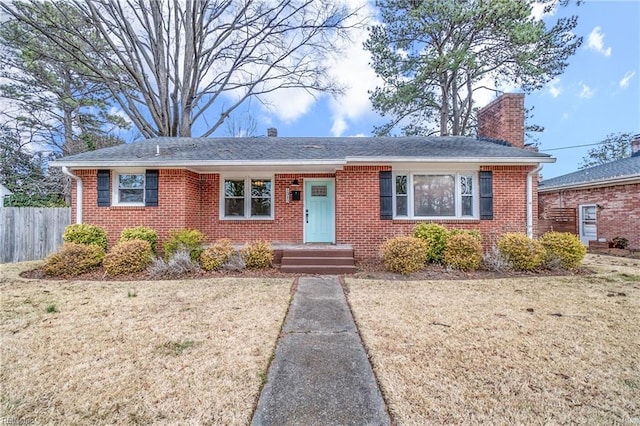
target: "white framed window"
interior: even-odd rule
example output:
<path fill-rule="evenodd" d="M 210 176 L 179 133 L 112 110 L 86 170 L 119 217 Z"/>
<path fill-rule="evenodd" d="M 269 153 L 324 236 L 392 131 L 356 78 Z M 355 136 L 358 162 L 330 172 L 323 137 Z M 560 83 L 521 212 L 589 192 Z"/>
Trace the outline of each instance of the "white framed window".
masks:
<path fill-rule="evenodd" d="M 265 177 L 261 178 L 257 177 L 246 176 L 244 177 L 226 177 L 221 180 L 221 219 L 273 219 L 273 177 Z"/>
<path fill-rule="evenodd" d="M 145 171 L 136 171 L 128 172 L 114 172 L 112 186 L 113 190 L 112 199 L 112 205 L 138 205 L 143 206 L 145 203 Z"/>
<path fill-rule="evenodd" d="M 393 197 L 394 217 L 398 218 L 417 219 L 478 218 L 477 172 L 408 172 L 394 174 L 394 190 Z"/>

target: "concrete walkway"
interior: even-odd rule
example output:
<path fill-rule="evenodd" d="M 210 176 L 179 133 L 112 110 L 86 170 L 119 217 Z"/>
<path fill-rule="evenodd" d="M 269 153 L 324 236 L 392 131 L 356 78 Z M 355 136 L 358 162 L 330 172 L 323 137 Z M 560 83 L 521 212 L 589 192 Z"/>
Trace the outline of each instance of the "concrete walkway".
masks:
<path fill-rule="evenodd" d="M 251 425 L 390 425 L 390 420 L 385 405 L 341 287 L 337 277 L 301 277 L 277 345 L 275 357 L 268 372 L 267 382 L 262 392 Z"/>

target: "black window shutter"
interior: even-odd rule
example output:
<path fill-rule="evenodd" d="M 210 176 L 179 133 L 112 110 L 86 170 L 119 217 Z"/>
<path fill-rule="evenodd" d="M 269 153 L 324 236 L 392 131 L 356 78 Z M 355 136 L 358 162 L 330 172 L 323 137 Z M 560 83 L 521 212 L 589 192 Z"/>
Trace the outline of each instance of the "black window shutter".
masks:
<path fill-rule="evenodd" d="M 485 220 L 493 220 L 493 186 L 492 171 L 480 171 L 480 219 Z"/>
<path fill-rule="evenodd" d="M 110 188 L 110 170 L 97 170 L 97 203 L 98 207 L 106 207 L 110 206 L 111 193 Z"/>
<path fill-rule="evenodd" d="M 145 206 L 154 207 L 158 207 L 158 180 L 159 182 L 158 174 L 158 170 L 146 170 L 145 179 Z"/>
<path fill-rule="evenodd" d="M 383 220 L 391 220 L 393 217 L 393 198 L 392 175 L 392 171 L 380 171 L 379 174 L 380 198 L 380 218 Z"/>

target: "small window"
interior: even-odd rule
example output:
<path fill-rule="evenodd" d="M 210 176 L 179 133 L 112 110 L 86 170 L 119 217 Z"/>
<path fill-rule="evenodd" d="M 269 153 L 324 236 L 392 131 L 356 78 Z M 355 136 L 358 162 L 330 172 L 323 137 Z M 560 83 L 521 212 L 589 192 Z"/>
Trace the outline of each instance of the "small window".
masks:
<path fill-rule="evenodd" d="M 224 188 L 225 194 L 225 216 L 238 216 L 245 217 L 245 211 L 244 206 L 245 202 L 244 193 L 245 195 L 244 186 L 244 180 L 225 180 Z"/>
<path fill-rule="evenodd" d="M 396 197 L 395 202 L 396 216 L 407 216 L 408 203 L 407 202 L 408 198 L 407 189 L 407 175 L 396 175 L 395 195 Z"/>
<path fill-rule="evenodd" d="M 315 185 L 311 186 L 311 196 L 314 197 L 326 197 L 327 195 L 327 186 L 325 185 Z"/>
<path fill-rule="evenodd" d="M 223 218 L 234 219 L 271 218 L 273 214 L 272 204 L 273 202 L 272 179 L 244 178 L 228 178 L 223 181 L 224 203 Z"/>
<path fill-rule="evenodd" d="M 472 176 L 460 176 L 461 210 L 462 216 L 473 216 L 473 180 Z"/>
<path fill-rule="evenodd" d="M 140 204 L 144 203 L 145 174 L 119 174 L 117 178 L 118 180 L 117 193 L 117 203 L 125 203 Z"/>
<path fill-rule="evenodd" d="M 251 217 L 260 216 L 271 216 L 271 180 L 259 180 L 251 180 Z"/>

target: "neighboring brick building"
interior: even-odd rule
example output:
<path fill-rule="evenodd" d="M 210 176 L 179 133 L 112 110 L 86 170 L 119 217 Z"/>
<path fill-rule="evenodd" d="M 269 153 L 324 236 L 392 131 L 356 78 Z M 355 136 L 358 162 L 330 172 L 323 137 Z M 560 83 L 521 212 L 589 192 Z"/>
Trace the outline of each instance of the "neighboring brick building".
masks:
<path fill-rule="evenodd" d="M 616 237 L 623 237 L 628 240 L 630 249 L 640 249 L 640 138 L 636 137 L 632 144 L 632 157 L 611 162 L 543 181 L 539 185 L 539 217 L 542 224 L 539 233 L 554 229 L 554 220 L 549 220 L 555 209 L 564 209 L 568 217 L 556 219 L 557 225 L 562 226 L 564 222 L 575 221 L 572 231 L 579 235 L 584 244 L 594 241 L 611 241 Z"/>
<path fill-rule="evenodd" d="M 141 225 L 156 229 L 163 240 L 172 229 L 195 228 L 206 234 L 210 241 L 227 237 L 239 243 L 261 239 L 279 243 L 332 243 L 353 245 L 356 258 L 376 257 L 381 243 L 391 237 L 410 233 L 417 222 L 436 222 L 451 227 L 481 230 L 485 247 L 490 246 L 498 235 L 511 230 L 535 235 L 537 223 L 533 208 L 537 203 L 537 171 L 542 164 L 556 161 L 548 155 L 524 149 L 524 96 L 509 94 L 488 105 L 489 113 L 479 113 L 480 129 L 491 129 L 479 134 L 493 139 L 463 137 L 337 138 L 282 138 L 277 136 L 252 138 L 157 138 L 62 158 L 51 165 L 61 166 L 79 182 L 72 194 L 73 220 L 105 227 L 112 245 L 124 228 Z M 489 126 L 483 120 L 498 120 Z"/>

